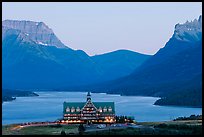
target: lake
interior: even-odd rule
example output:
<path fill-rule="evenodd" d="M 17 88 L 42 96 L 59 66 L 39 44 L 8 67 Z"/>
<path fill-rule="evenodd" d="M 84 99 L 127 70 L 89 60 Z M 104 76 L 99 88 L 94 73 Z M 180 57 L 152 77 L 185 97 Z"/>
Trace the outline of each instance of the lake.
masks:
<path fill-rule="evenodd" d="M 11 124 L 24 122 L 43 121 L 53 121 L 63 117 L 63 101 L 76 102 L 86 102 L 86 96 L 87 92 L 45 92 L 36 92 L 40 96 L 32 97 L 17 97 L 17 99 L 11 102 L 4 102 L 2 105 L 2 123 L 3 125 L 7 124 Z M 175 107 L 169 106 L 157 106 L 152 104 L 159 98 L 152 97 L 134 96 L 123 96 L 111 94 L 99 93 L 92 93 L 91 96 L 93 102 L 114 101 L 115 105 L 116 115 L 121 115 L 134 116 L 135 120 L 139 122 L 149 121 L 166 121 L 171 120 L 180 116 L 189 116 L 193 114 L 197 115 L 202 113 L 202 108 Z"/>

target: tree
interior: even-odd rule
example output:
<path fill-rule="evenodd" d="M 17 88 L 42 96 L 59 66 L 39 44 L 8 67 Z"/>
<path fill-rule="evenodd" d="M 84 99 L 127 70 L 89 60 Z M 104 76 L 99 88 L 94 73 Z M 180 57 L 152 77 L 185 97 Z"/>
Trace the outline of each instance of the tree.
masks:
<path fill-rule="evenodd" d="M 63 129 L 61 132 L 61 135 L 66 135 L 65 131 Z"/>

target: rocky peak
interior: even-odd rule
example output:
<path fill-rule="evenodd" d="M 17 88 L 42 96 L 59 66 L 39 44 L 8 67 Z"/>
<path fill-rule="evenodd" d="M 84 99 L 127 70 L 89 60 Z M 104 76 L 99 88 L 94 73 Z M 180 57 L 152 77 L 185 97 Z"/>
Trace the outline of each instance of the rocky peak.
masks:
<path fill-rule="evenodd" d="M 199 22 L 202 24 L 202 15 L 200 15 L 198 21 Z"/>
<path fill-rule="evenodd" d="M 23 21 L 13 20 L 6 20 L 2 22 L 3 36 L 6 31 L 10 29 L 21 31 L 20 32 L 19 36 L 22 37 L 20 38 L 27 42 L 31 41 L 41 45 L 48 46 L 55 46 L 59 48 L 67 48 L 55 35 L 54 33 L 45 23 L 41 22 L 28 21 L 22 20 Z"/>
<path fill-rule="evenodd" d="M 199 16 L 199 20 L 195 19 L 194 20 L 189 22 L 190 21 L 186 21 L 186 23 L 182 24 L 177 24 L 175 25 L 175 29 L 173 37 L 179 40 L 185 41 L 192 42 L 198 41 L 202 39 L 202 16 Z"/>
<path fill-rule="evenodd" d="M 15 29 L 21 30 L 23 32 L 40 32 L 44 31 L 45 34 L 45 32 L 48 33 L 53 33 L 53 31 L 46 25 L 42 22 L 25 21 L 12 20 L 6 20 L 2 22 L 2 25 L 5 27 Z"/>

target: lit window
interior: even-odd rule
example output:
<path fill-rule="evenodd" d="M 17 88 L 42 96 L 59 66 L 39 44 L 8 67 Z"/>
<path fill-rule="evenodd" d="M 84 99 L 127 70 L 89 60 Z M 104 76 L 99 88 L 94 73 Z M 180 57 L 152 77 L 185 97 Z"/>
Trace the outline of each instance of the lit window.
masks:
<path fill-rule="evenodd" d="M 73 106 L 71 109 L 71 112 L 75 112 L 75 108 Z"/>
<path fill-rule="evenodd" d="M 66 112 L 70 112 L 70 108 L 68 106 L 66 109 Z"/>
<path fill-rule="evenodd" d="M 110 106 L 108 109 L 109 112 L 112 112 L 112 108 Z"/>
<path fill-rule="evenodd" d="M 107 110 L 107 108 L 105 106 L 103 109 L 103 112 L 106 112 Z"/>
<path fill-rule="evenodd" d="M 76 110 L 78 112 L 80 112 L 80 108 L 78 106 Z"/>
<path fill-rule="evenodd" d="M 100 111 L 98 112 L 102 112 L 102 108 L 100 106 L 98 110 Z"/>

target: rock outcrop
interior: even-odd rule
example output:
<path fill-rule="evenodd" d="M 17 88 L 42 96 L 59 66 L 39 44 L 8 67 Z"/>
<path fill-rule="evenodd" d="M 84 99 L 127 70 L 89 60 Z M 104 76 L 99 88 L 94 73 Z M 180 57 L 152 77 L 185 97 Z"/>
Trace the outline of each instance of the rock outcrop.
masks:
<path fill-rule="evenodd" d="M 28 42 L 42 45 L 47 46 L 55 46 L 58 48 L 69 48 L 63 44 L 56 36 L 52 30 L 47 25 L 42 22 L 25 21 L 11 20 L 6 20 L 2 22 L 2 38 L 6 37 L 3 35 L 8 31 L 12 31 L 11 33 L 19 33 L 18 38 L 25 42 Z"/>

